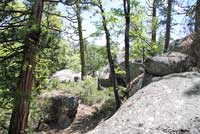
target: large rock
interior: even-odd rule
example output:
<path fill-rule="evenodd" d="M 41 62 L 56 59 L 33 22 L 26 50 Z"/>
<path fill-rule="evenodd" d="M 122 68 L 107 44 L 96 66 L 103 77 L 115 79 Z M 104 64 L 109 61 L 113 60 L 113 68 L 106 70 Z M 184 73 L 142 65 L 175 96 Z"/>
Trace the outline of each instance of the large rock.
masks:
<path fill-rule="evenodd" d="M 54 79 L 55 79 L 61 82 L 76 82 L 81 79 L 81 73 L 77 73 L 69 69 L 63 69 L 65 70 L 61 70 L 54 73 L 51 78 Z"/>
<path fill-rule="evenodd" d="M 171 43 L 169 47 L 169 51 L 174 51 L 186 54 L 190 56 L 193 60 L 193 63 L 198 67 L 200 67 L 200 35 L 195 33 L 191 33 L 193 34 L 187 36 L 182 39 L 175 40 L 175 41 Z"/>
<path fill-rule="evenodd" d="M 118 64 L 122 64 L 120 63 L 124 62 L 125 58 L 125 51 L 120 51 L 116 53 L 115 62 Z"/>
<path fill-rule="evenodd" d="M 110 69 L 108 65 L 104 67 L 101 70 L 97 71 L 98 83 L 104 87 L 108 87 L 112 86 L 110 78 Z M 130 77 L 132 81 L 134 79 L 138 76 L 144 71 L 144 65 L 140 62 L 138 62 L 134 60 L 130 60 L 129 64 L 130 68 Z M 116 63 L 118 63 L 118 69 L 119 67 L 121 71 L 124 71 L 124 73 L 120 74 L 116 73 L 116 77 L 118 85 L 126 87 L 125 74 L 125 62 L 121 60 L 120 60 Z"/>
<path fill-rule="evenodd" d="M 169 52 L 171 53 L 167 53 L 160 56 L 151 57 L 147 57 L 144 64 L 145 64 L 145 71 L 150 74 L 157 76 L 162 76 L 174 73 L 178 73 L 188 71 L 192 64 L 192 62 L 191 58 L 187 55 L 176 52 Z"/>
<path fill-rule="evenodd" d="M 168 51 L 171 52 L 173 51 L 182 53 L 187 54 L 189 54 L 189 52 L 191 48 L 191 44 L 192 44 L 194 40 L 194 35 L 196 34 L 193 34 L 189 35 L 181 39 L 178 39 L 171 43 L 170 42 L 169 49 Z"/>
<path fill-rule="evenodd" d="M 78 104 L 78 98 L 80 97 L 73 95 L 69 94 L 63 91 L 56 90 L 48 93 L 43 93 L 43 94 L 39 96 L 39 106 L 44 116 L 44 118 L 42 122 L 48 125 L 49 128 L 66 128 L 71 124 L 74 119 L 77 112 Z M 39 127 L 40 129 L 40 126 Z"/>
<path fill-rule="evenodd" d="M 129 90 L 127 91 L 128 97 L 129 97 L 133 95 L 139 90 L 147 85 L 153 81 L 154 81 L 154 80 L 153 76 L 147 73 L 143 73 L 137 77 L 129 83 L 127 89 Z"/>
<path fill-rule="evenodd" d="M 142 62 L 138 62 L 137 60 L 131 60 L 129 61 L 130 75 L 130 79 L 133 80 L 134 79 L 141 74 L 142 74 L 144 66 Z M 125 70 L 125 62 L 124 61 L 119 64 L 119 65 L 121 69 Z"/>
<path fill-rule="evenodd" d="M 112 84 L 110 78 L 110 70 L 109 65 L 107 65 L 105 66 L 96 72 L 96 74 L 98 78 L 98 85 L 105 87 L 110 87 Z"/>
<path fill-rule="evenodd" d="M 96 127 L 96 128 L 87 134 L 200 134 L 200 74 L 192 72 L 185 72 L 187 73 L 174 74 L 162 77 L 159 81 L 154 82 L 145 87 L 139 91 L 133 96 L 127 100 L 117 112 L 110 118 Z"/>
<path fill-rule="evenodd" d="M 192 55 L 190 56 L 194 58 L 194 63 L 196 67 L 200 68 L 200 34 L 198 34 L 200 33 L 196 34 L 194 41 L 191 46 L 191 49 L 189 54 Z"/>
<path fill-rule="evenodd" d="M 107 65 L 103 67 L 96 72 L 96 76 L 100 79 L 109 79 L 110 75 L 110 69 L 109 65 Z"/>
<path fill-rule="evenodd" d="M 131 78 L 129 79 L 133 80 L 134 79 L 141 74 L 142 74 L 142 69 L 143 71 L 144 66 L 141 59 L 129 59 L 130 76 Z M 125 53 L 123 50 L 122 52 L 118 52 L 116 55 L 116 59 L 115 60 L 117 64 L 118 64 L 121 69 L 125 71 Z"/>
<path fill-rule="evenodd" d="M 110 73 L 110 69 L 109 65 L 107 65 L 101 69 L 98 71 L 97 70 L 98 84 L 100 86 L 107 87 L 111 87 L 112 85 L 111 80 L 110 76 L 111 77 Z M 116 78 L 118 85 L 125 86 L 126 86 L 125 79 L 125 75 L 121 74 L 116 74 Z"/>

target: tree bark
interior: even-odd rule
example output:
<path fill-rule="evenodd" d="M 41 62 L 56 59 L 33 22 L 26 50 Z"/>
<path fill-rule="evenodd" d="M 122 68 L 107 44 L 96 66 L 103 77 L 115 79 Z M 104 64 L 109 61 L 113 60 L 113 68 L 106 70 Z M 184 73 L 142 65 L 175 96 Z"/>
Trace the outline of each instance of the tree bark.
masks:
<path fill-rule="evenodd" d="M 168 49 L 170 38 L 171 23 L 171 16 L 172 4 L 172 0 L 168 0 L 167 15 L 166 30 L 165 38 L 164 53 L 168 51 Z"/>
<path fill-rule="evenodd" d="M 86 76 L 85 61 L 85 49 L 83 37 L 82 28 L 82 19 L 80 13 L 81 15 L 80 2 L 79 0 L 78 0 L 76 4 L 77 9 L 77 13 L 75 14 L 77 14 L 78 28 L 79 40 L 80 48 L 80 52 L 81 66 L 81 78 L 83 81 L 84 77 L 85 76 Z"/>
<path fill-rule="evenodd" d="M 124 39 L 125 43 L 125 62 L 126 78 L 126 82 L 129 83 L 130 81 L 130 74 L 129 59 L 129 50 L 130 46 L 129 42 L 129 38 L 130 22 L 130 0 L 123 0 L 124 9 L 125 23 L 125 39 L 124 37 L 125 41 Z"/>
<path fill-rule="evenodd" d="M 195 18 L 195 32 L 199 32 L 200 30 L 200 0 L 197 0 L 196 5 Z"/>
<path fill-rule="evenodd" d="M 36 1 L 33 6 L 32 11 L 31 17 L 30 21 L 28 25 L 31 27 L 34 25 L 38 27 L 38 28 L 31 31 L 27 33 L 27 34 L 24 41 L 25 45 L 24 47 L 23 54 L 22 65 L 20 74 L 17 88 L 15 93 L 14 104 L 9 129 L 9 134 L 26 134 L 25 129 L 27 128 L 28 124 L 29 107 L 31 96 L 32 87 L 33 79 L 33 73 L 35 65 L 35 61 L 36 51 L 38 47 L 39 43 L 40 31 L 40 27 L 42 15 L 42 12 L 44 4 L 42 0 L 36 0 Z"/>
<path fill-rule="evenodd" d="M 99 4 L 99 7 L 101 11 L 102 22 L 106 37 L 106 47 L 108 59 L 110 67 L 110 72 L 112 85 L 113 87 L 114 93 L 116 104 L 116 109 L 118 109 L 121 105 L 121 103 L 117 87 L 117 83 L 116 79 L 115 68 L 114 63 L 111 52 L 111 46 L 110 33 L 107 27 L 107 24 L 104 10 L 102 6 L 102 4 L 100 0 L 98 0 Z"/>
<path fill-rule="evenodd" d="M 157 12 L 156 14 L 157 4 L 157 0 L 153 0 L 152 14 L 152 31 L 151 40 L 151 44 L 156 44 L 156 35 L 157 27 L 157 23 L 156 20 L 157 22 L 156 16 Z"/>

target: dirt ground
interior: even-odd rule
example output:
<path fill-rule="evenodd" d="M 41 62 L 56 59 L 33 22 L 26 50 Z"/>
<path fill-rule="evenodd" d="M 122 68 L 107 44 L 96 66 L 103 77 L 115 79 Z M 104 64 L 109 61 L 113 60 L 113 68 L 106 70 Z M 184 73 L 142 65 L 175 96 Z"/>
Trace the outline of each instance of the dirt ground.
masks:
<path fill-rule="evenodd" d="M 104 120 L 103 118 L 94 118 L 93 114 L 96 112 L 97 112 L 98 107 L 100 107 L 100 105 L 92 106 L 88 106 L 83 104 L 79 104 L 79 105 L 78 109 L 77 114 L 72 124 L 67 129 L 59 130 L 52 130 L 45 132 L 40 133 L 43 134 L 83 134 L 95 128 L 100 122 Z"/>

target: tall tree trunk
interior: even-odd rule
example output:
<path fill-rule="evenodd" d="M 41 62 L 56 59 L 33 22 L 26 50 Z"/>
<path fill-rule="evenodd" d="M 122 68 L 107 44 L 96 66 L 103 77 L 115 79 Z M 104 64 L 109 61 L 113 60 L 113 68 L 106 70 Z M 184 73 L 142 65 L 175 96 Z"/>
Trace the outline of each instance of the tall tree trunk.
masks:
<path fill-rule="evenodd" d="M 83 81 L 84 77 L 85 76 L 86 76 L 85 61 L 85 49 L 83 37 L 82 30 L 82 23 L 81 12 L 80 5 L 80 1 L 78 0 L 76 4 L 77 9 L 77 13 L 75 14 L 77 14 L 78 26 L 79 42 L 80 46 L 80 52 L 81 66 L 81 78 Z"/>
<path fill-rule="evenodd" d="M 129 50 L 130 46 L 129 42 L 129 38 L 130 22 L 130 0 L 123 0 L 124 9 L 125 23 L 125 41 L 124 39 L 125 43 L 125 62 L 126 78 L 126 82 L 129 83 L 130 81 L 130 74 L 129 59 Z"/>
<path fill-rule="evenodd" d="M 172 4 L 172 0 L 168 0 L 167 15 L 166 29 L 165 40 L 164 49 L 164 53 L 167 52 L 169 44 L 170 38 L 171 23 L 171 16 Z"/>
<path fill-rule="evenodd" d="M 195 32 L 199 32 L 200 30 L 200 0 L 197 0 L 196 4 L 195 17 Z"/>
<path fill-rule="evenodd" d="M 111 46 L 110 33 L 107 27 L 107 24 L 104 10 L 102 6 L 102 4 L 100 0 L 98 0 L 99 3 L 99 7 L 101 11 L 102 21 L 103 27 L 105 32 L 106 38 L 106 42 L 107 54 L 110 67 L 110 70 L 111 80 L 114 92 L 116 104 L 116 109 L 118 109 L 120 107 L 121 103 L 117 87 L 117 83 L 116 79 L 115 68 L 114 63 L 111 52 Z"/>
<path fill-rule="evenodd" d="M 15 95 L 14 101 L 14 105 L 11 119 L 9 129 L 9 134 L 22 134 L 26 133 L 25 130 L 27 128 L 28 124 L 29 107 L 31 95 L 33 79 L 33 73 L 35 65 L 36 50 L 39 43 L 40 31 L 40 27 L 42 15 L 43 5 L 44 7 L 43 1 L 39 0 L 36 0 L 36 1 L 33 6 L 31 17 L 31 19 L 28 25 L 30 26 L 30 27 L 34 25 L 39 27 L 28 33 L 27 33 L 26 37 L 24 41 L 25 45 L 23 55 L 22 65 L 19 79 L 17 89 Z"/>
<path fill-rule="evenodd" d="M 151 44 L 156 44 L 156 38 L 157 24 L 157 17 L 156 16 L 157 12 L 156 14 L 157 4 L 157 0 L 153 0 L 152 14 L 152 29 L 151 40 Z"/>

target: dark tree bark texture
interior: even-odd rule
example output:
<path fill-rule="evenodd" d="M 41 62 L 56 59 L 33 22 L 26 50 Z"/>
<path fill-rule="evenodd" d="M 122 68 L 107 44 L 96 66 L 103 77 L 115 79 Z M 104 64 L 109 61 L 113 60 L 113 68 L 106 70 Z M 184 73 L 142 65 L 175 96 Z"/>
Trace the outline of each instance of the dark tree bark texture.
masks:
<path fill-rule="evenodd" d="M 164 53 L 168 51 L 168 48 L 170 40 L 170 36 L 171 22 L 171 16 L 172 4 L 172 0 L 168 0 L 167 14 L 166 29 L 165 40 L 164 49 Z"/>
<path fill-rule="evenodd" d="M 125 43 L 125 61 L 126 77 L 126 82 L 129 83 L 130 81 L 130 75 L 129 60 L 129 50 L 130 46 L 129 42 L 129 38 L 130 22 L 130 0 L 123 0 L 124 11 L 125 19 L 125 41 L 124 39 Z"/>
<path fill-rule="evenodd" d="M 83 81 L 84 77 L 85 76 L 86 76 L 85 61 L 85 50 L 83 37 L 82 28 L 82 19 L 80 13 L 81 15 L 80 2 L 79 0 L 78 0 L 76 4 L 77 12 L 78 29 L 79 38 L 80 52 L 81 66 L 81 78 Z"/>

